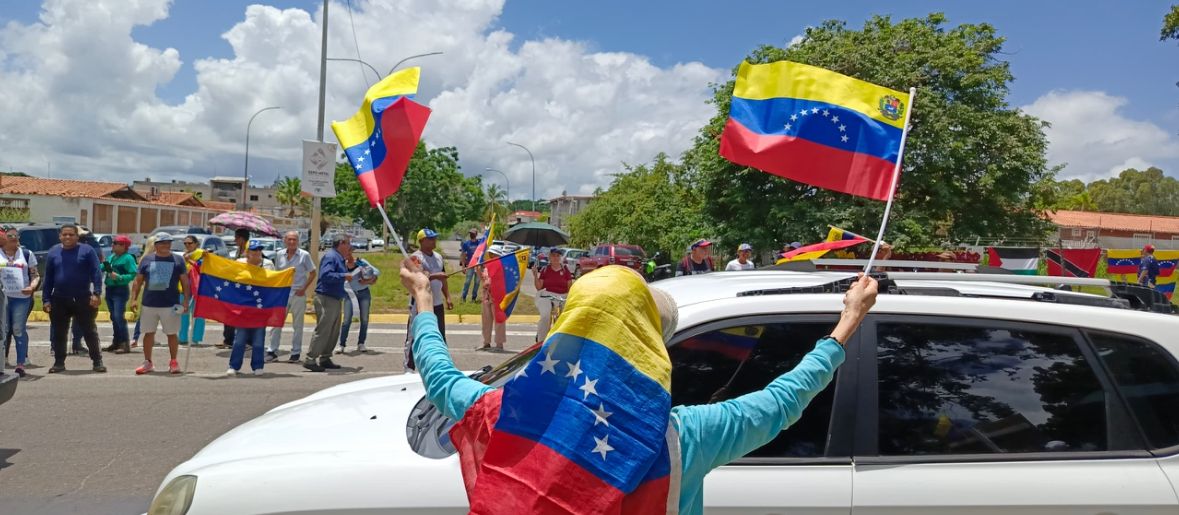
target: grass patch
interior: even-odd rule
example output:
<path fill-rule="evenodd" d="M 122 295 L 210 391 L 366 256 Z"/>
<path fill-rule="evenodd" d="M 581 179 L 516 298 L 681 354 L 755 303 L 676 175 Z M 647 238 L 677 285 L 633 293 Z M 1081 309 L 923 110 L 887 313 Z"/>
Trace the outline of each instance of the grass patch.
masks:
<path fill-rule="evenodd" d="M 372 252 L 358 255 L 371 263 L 381 271 L 380 279 L 370 287 L 373 296 L 372 313 L 408 313 L 408 291 L 401 285 L 398 275 L 402 258 L 399 252 Z M 460 298 L 465 274 L 456 274 L 449 278 L 448 287 L 456 309 L 447 313 L 460 314 L 481 314 L 481 303 L 461 302 Z M 521 294 L 513 314 L 523 314 L 534 315 L 538 313 L 533 296 Z M 450 267 L 453 263 L 447 262 L 448 270 L 453 271 Z M 527 280 L 531 280 L 531 275 L 527 275 Z"/>

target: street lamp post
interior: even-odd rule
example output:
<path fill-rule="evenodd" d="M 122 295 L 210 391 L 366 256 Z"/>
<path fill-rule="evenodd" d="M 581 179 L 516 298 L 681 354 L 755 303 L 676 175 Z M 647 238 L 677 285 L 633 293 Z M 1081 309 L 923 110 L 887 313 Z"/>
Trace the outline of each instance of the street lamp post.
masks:
<path fill-rule="evenodd" d="M 245 151 L 245 159 L 243 176 L 242 197 L 242 210 L 246 209 L 246 205 L 248 185 L 248 171 L 249 153 L 250 131 L 253 122 L 256 117 L 263 112 L 270 110 L 281 109 L 281 106 L 271 106 L 260 109 L 253 114 L 249 120 L 247 127 Z"/>
<path fill-rule="evenodd" d="M 403 59 L 397 62 L 389 71 L 387 75 L 391 74 L 403 63 L 412 59 L 423 57 L 444 54 L 440 51 L 435 51 L 437 52 L 432 52 L 410 56 Z"/>
<path fill-rule="evenodd" d="M 535 161 L 533 155 L 530 150 L 521 144 L 510 142 L 505 143 L 524 149 L 528 154 L 530 158 L 532 170 L 532 191 L 531 198 L 532 210 L 536 211 L 535 177 Z"/>
<path fill-rule="evenodd" d="M 362 64 L 372 71 L 376 77 L 378 82 L 382 79 L 381 75 L 377 70 L 377 69 L 367 62 L 360 59 L 350 58 L 326 58 L 327 61 L 345 61 L 356 62 Z"/>
<path fill-rule="evenodd" d="M 510 206 L 510 181 L 504 172 L 494 169 L 489 168 L 485 168 L 485 171 L 490 172 L 495 172 L 500 174 L 505 180 L 505 194 L 506 198 Z"/>

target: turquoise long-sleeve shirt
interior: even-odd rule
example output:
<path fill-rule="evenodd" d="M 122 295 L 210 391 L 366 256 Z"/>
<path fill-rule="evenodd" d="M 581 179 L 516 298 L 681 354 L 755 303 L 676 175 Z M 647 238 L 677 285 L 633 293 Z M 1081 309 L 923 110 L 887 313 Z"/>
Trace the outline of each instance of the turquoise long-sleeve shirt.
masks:
<path fill-rule="evenodd" d="M 763 389 L 716 404 L 672 407 L 671 419 L 679 434 L 682 468 L 682 474 L 679 506 L 680 513 L 692 515 L 703 513 L 703 480 L 709 471 L 737 459 L 767 443 L 799 419 L 809 402 L 830 383 L 836 370 L 845 360 L 844 349 L 834 339 L 826 338 L 819 341 L 794 369 L 778 377 Z M 459 420 L 474 403 L 493 388 L 468 377 L 455 367 L 438 329 L 436 316 L 424 311 L 414 318 L 412 326 L 415 360 L 425 385 L 427 398 L 449 418 Z"/>

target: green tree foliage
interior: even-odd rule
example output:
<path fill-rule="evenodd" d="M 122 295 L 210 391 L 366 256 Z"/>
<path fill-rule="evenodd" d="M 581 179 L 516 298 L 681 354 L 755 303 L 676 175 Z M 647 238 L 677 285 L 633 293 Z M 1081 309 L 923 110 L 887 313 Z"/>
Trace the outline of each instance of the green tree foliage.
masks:
<path fill-rule="evenodd" d="M 1160 40 L 1165 41 L 1169 39 L 1179 40 L 1179 4 L 1172 6 L 1170 12 L 1166 14 L 1163 21 L 1163 25 L 1160 36 Z"/>
<path fill-rule="evenodd" d="M 309 214 L 311 206 L 311 199 L 302 194 L 301 179 L 296 177 L 284 177 L 276 183 L 276 200 L 282 205 L 288 208 L 288 217 L 296 217 L 297 211 Z"/>
<path fill-rule="evenodd" d="M 746 59 L 754 64 L 788 60 L 819 66 L 895 89 L 918 88 L 901 179 L 888 236 L 889 242 L 922 245 L 1003 236 L 1040 237 L 1049 229 L 1037 209 L 1046 203 L 1042 196 L 1051 193 L 1045 182 L 1053 176 L 1045 161 L 1046 140 L 1042 122 L 1009 105 L 1007 95 L 1012 75 L 1001 54 L 1004 39 L 988 24 L 948 26 L 942 14 L 932 14 L 923 19 L 907 19 L 894 24 L 889 17 L 873 16 L 860 31 L 848 29 L 842 21 L 829 21 L 808 30 L 802 43 L 786 48 L 762 46 Z M 824 235 L 828 223 L 866 234 L 874 234 L 884 207 L 882 203 L 819 189 L 733 164 L 718 155 L 719 137 L 728 115 L 733 79 L 715 89 L 716 114 L 683 157 L 686 168 L 703 193 L 706 213 L 713 221 L 726 248 L 747 240 L 759 248 L 775 248 L 786 241 L 815 241 Z"/>
<path fill-rule="evenodd" d="M 505 190 L 494 184 L 489 184 L 484 194 L 485 204 L 482 220 L 490 220 L 493 216 L 498 220 L 502 221 L 507 219 L 509 212 Z"/>
<path fill-rule="evenodd" d="M 424 143 L 419 143 L 411 160 L 400 190 L 386 201 L 387 212 L 398 232 L 405 236 L 425 227 L 441 230 L 450 229 L 464 219 L 477 218 L 483 209 L 482 186 L 479 177 L 466 178 L 462 175 L 458 161 L 458 151 L 453 147 L 427 149 Z M 379 232 L 383 224 L 379 211 L 371 207 L 352 170 L 346 163 L 338 163 L 334 179 L 337 197 L 323 199 L 323 212 L 360 222 L 366 228 Z"/>
<path fill-rule="evenodd" d="M 704 218 L 702 200 L 698 191 L 689 184 L 681 167 L 669 161 L 666 155 L 660 153 L 653 164 L 627 168 L 627 172 L 616 175 L 608 190 L 602 192 L 581 212 L 571 218 L 569 226 L 574 246 L 585 248 L 601 242 L 627 243 L 641 245 L 649 255 L 657 251 L 672 257 L 678 257 L 692 240 L 705 235 L 707 224 Z"/>

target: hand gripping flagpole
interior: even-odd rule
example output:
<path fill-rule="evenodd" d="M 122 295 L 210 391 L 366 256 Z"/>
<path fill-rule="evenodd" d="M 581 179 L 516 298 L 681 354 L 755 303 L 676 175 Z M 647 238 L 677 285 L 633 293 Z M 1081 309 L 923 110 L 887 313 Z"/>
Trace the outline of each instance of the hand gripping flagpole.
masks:
<path fill-rule="evenodd" d="M 904 127 L 899 147 L 890 188 L 890 192 L 879 231 L 864 271 L 865 275 L 870 273 L 886 229 L 897 189 L 907 137 L 910 129 L 910 117 L 913 110 L 916 88 L 912 86 L 909 90 L 909 106 L 905 113 Z"/>

